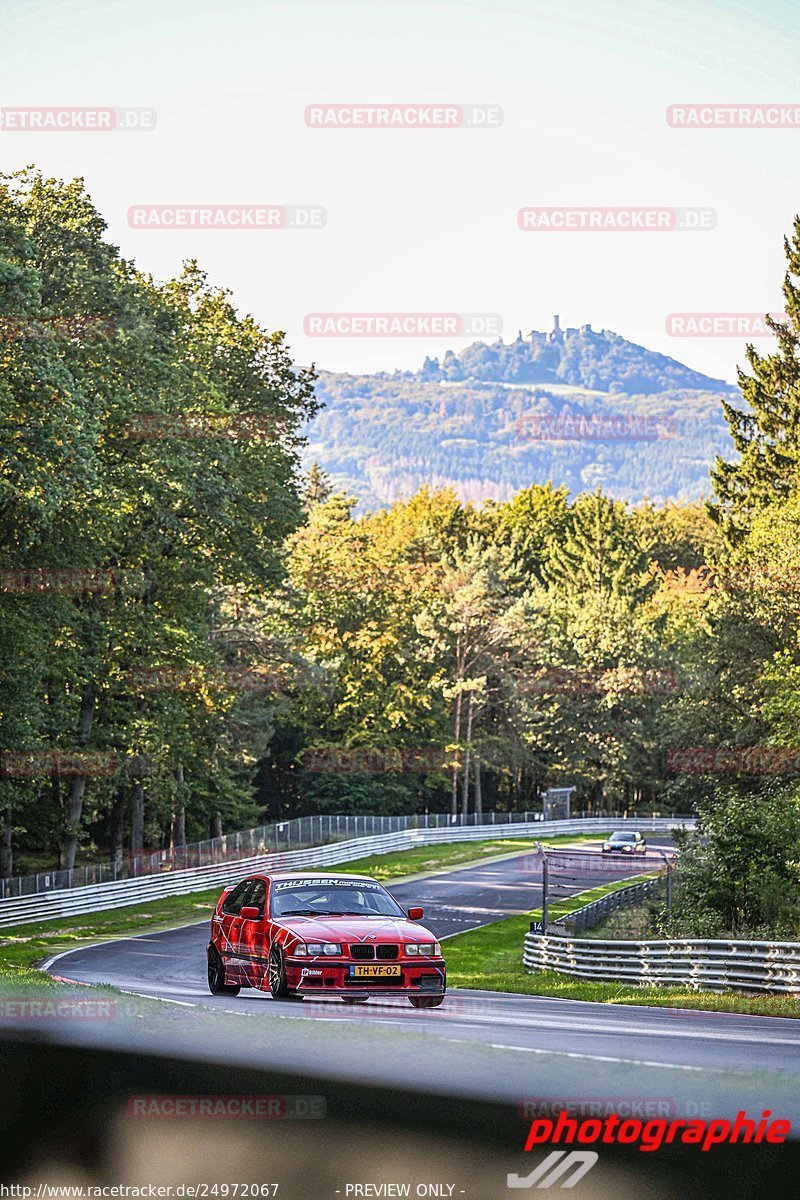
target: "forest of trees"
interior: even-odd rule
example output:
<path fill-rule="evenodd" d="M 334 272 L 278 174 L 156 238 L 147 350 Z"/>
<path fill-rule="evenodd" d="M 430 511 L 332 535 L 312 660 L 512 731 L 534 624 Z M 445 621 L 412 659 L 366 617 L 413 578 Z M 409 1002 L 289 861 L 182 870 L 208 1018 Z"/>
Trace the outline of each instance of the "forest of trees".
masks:
<path fill-rule="evenodd" d="M 599 487 L 611 497 L 634 503 L 648 495 L 655 503 L 692 502 L 709 493 L 708 465 L 717 454 L 729 455 L 732 448 L 721 405 L 730 394 L 723 388 L 676 388 L 656 392 L 608 395 L 587 391 L 587 385 L 525 386 L 475 380 L 457 382 L 429 380 L 422 375 L 384 374 L 360 376 L 320 371 L 315 392 L 323 407 L 308 428 L 310 453 L 331 476 L 337 487 L 357 495 L 361 512 L 407 497 L 426 484 L 452 488 L 463 501 L 507 500 L 533 480 L 563 482 L 573 493 Z"/>
<path fill-rule="evenodd" d="M 190 262 L 176 281 L 158 284 L 120 257 L 80 181 L 63 184 L 27 172 L 0 180 L 0 403 L 3 419 L 0 477 L 0 869 L 2 874 L 131 854 L 269 820 L 320 812 L 383 813 L 535 809 L 545 786 L 575 785 L 577 808 L 604 813 L 693 812 L 701 814 L 703 836 L 685 856 L 697 929 L 777 928 L 800 913 L 799 764 L 785 754 L 776 770 L 676 750 L 797 747 L 800 680 L 800 221 L 787 244 L 786 314 L 773 354 L 750 353 L 739 396 L 726 398 L 724 413 L 737 454 L 718 458 L 712 470 L 713 504 L 624 503 L 595 488 L 576 493 L 536 478 L 503 501 L 472 506 L 446 488 L 427 487 L 367 516 L 317 467 L 301 473 L 302 432 L 317 411 L 313 373 L 293 363 L 282 334 L 264 331 Z"/>

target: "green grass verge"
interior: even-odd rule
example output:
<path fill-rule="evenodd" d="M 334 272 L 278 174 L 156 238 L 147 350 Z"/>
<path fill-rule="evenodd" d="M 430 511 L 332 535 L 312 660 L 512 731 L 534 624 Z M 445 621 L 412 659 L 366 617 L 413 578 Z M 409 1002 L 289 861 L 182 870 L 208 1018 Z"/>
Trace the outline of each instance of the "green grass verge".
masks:
<path fill-rule="evenodd" d="M 800 997 L 697 992 L 676 989 L 638 988 L 622 983 L 601 983 L 579 980 L 553 972 L 526 973 L 522 966 L 522 944 L 531 920 L 542 915 L 537 910 L 528 915 L 510 918 L 446 940 L 449 984 L 458 987 L 613 1003 L 800 1017 Z M 125 908 L 16 927 L 0 936 L 0 990 L 62 985 L 36 969 L 36 964 L 60 951 L 110 938 L 139 935 L 209 918 L 220 888 L 167 898 Z M 367 873 L 384 882 L 419 873 L 485 860 L 493 856 L 531 848 L 532 839 L 500 839 L 486 842 L 442 844 L 360 859 L 340 865 L 337 870 Z M 612 890 L 630 885 L 628 879 L 582 893 L 551 907 L 552 920 Z M 597 841 L 603 834 L 580 837 L 564 836 L 546 839 L 547 844 Z"/>
<path fill-rule="evenodd" d="M 34 969 L 37 963 L 62 951 L 108 938 L 131 936 L 209 919 L 221 889 L 216 887 L 210 890 L 162 899 L 128 907 L 15 927 L 0 933 L 0 983 L 12 981 L 16 986 L 34 983 L 55 985 L 55 981 Z M 423 846 L 388 854 L 366 857 L 341 864 L 335 869 L 343 872 L 366 873 L 383 882 L 411 875 L 478 861 L 500 854 L 524 851 L 534 845 L 533 839 L 496 839 L 498 840 Z M 582 838 L 565 835 L 547 840 L 548 844 L 566 841 L 597 841 L 603 834 L 596 834 Z"/>
<path fill-rule="evenodd" d="M 424 872 L 442 870 L 462 863 L 466 865 L 491 856 L 516 853 L 535 847 L 535 839 L 528 838 L 522 839 L 507 838 L 488 841 L 463 842 L 424 846 L 382 855 L 376 855 L 342 863 L 336 869 L 344 872 L 365 873 L 382 882 Z M 577 836 L 563 835 L 542 840 L 547 846 L 562 843 L 589 843 L 601 841 L 603 834 Z"/>
<path fill-rule="evenodd" d="M 445 949 L 449 987 L 454 987 L 609 1003 L 791 1017 L 800 1017 L 800 996 L 783 996 L 759 994 L 696 992 L 678 988 L 637 987 L 623 982 L 605 983 L 574 978 L 555 972 L 527 972 L 521 963 L 524 937 L 532 920 L 540 919 L 542 911 L 536 910 L 528 915 L 512 917 L 447 939 Z M 549 916 L 551 920 L 570 912 L 610 892 L 629 885 L 636 880 L 624 880 L 587 891 L 550 907 Z"/>

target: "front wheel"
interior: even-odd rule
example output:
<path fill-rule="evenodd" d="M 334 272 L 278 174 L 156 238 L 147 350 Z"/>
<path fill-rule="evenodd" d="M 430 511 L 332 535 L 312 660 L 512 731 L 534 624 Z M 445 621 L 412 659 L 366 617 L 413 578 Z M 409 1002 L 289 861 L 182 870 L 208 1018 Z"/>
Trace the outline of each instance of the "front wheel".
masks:
<path fill-rule="evenodd" d="M 207 975 L 209 991 L 214 995 L 224 995 L 237 996 L 240 991 L 240 986 L 226 984 L 225 977 L 224 965 L 217 951 L 212 946 L 207 953 L 207 965 L 208 971 Z"/>
<path fill-rule="evenodd" d="M 268 983 L 271 996 L 275 999 L 290 999 L 290 990 L 287 983 L 286 976 L 285 963 L 281 951 L 276 947 L 271 950 L 269 958 L 268 971 Z"/>
<path fill-rule="evenodd" d="M 444 1001 L 444 995 L 437 996 L 433 995 L 430 996 L 410 996 L 409 1001 L 412 1006 L 419 1009 L 431 1009 L 439 1007 Z"/>

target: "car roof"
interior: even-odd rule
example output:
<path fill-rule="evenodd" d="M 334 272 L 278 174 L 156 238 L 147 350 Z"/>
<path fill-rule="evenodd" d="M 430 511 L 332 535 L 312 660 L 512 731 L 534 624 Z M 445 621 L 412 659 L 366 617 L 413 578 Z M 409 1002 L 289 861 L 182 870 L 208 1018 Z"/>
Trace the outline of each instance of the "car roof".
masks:
<path fill-rule="evenodd" d="M 260 873 L 260 877 L 276 880 L 287 880 L 317 876 L 328 879 L 344 879 L 367 880 L 371 882 L 376 882 L 372 877 L 364 874 L 333 872 L 326 872 L 322 869 L 312 869 L 289 872 L 284 871 L 274 872 L 267 871 Z"/>

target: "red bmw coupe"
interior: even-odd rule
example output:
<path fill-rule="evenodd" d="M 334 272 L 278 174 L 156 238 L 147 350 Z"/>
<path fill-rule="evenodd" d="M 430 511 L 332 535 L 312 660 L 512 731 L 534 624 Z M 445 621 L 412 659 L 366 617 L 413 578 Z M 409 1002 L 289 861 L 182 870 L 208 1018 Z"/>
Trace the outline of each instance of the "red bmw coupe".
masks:
<path fill-rule="evenodd" d="M 275 873 L 252 876 L 224 890 L 213 913 L 208 951 L 208 984 L 213 995 L 237 995 L 243 986 L 268 990 L 276 1000 L 309 996 L 338 996 L 348 1003 L 366 1001 L 372 995 L 405 995 L 415 1008 L 434 1008 L 442 1004 L 446 988 L 445 966 L 440 947 L 430 932 L 418 923 L 424 917 L 422 908 L 410 908 L 407 914 L 380 884 L 366 876 Z"/>

